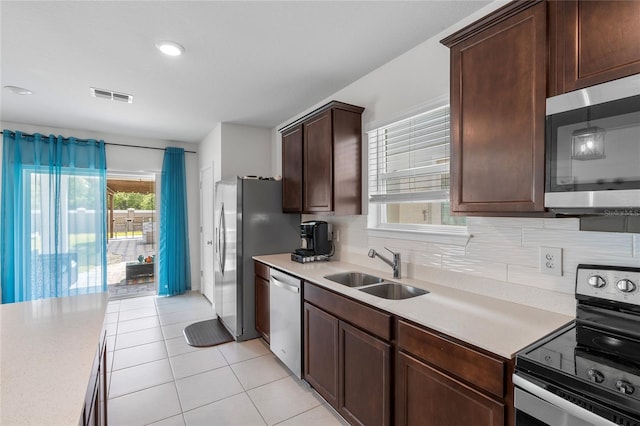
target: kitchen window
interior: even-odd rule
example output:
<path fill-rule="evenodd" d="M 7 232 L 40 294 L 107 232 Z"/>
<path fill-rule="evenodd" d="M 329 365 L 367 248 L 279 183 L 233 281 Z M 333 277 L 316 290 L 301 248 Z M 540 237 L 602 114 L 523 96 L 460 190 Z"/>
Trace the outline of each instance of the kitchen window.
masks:
<path fill-rule="evenodd" d="M 419 234 L 421 239 L 426 235 L 436 235 L 454 240 L 458 237 L 468 239 L 465 217 L 450 215 L 449 195 L 450 119 L 449 104 L 444 104 L 410 117 L 372 130 L 368 132 L 369 156 L 368 166 L 369 174 L 369 209 L 368 226 L 371 231 L 395 232 L 394 238 L 403 238 L 396 233 L 411 234 Z"/>

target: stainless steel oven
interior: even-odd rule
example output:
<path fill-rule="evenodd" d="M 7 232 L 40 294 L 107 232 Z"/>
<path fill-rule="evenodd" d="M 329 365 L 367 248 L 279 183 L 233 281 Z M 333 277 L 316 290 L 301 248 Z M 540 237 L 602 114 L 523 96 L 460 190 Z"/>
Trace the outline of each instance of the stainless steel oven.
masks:
<path fill-rule="evenodd" d="M 568 93 L 547 99 L 546 134 L 546 174 L 545 207 L 560 213 L 604 213 L 608 210 L 638 209 L 640 215 L 640 74 Z"/>
<path fill-rule="evenodd" d="M 576 293 L 577 305 L 575 322 L 542 339 L 517 354 L 515 372 L 513 377 L 516 414 L 516 426 L 640 426 L 640 268 L 620 267 L 596 265 L 578 265 L 576 277 Z"/>
<path fill-rule="evenodd" d="M 516 410 L 516 426 L 613 426 L 617 425 L 570 401 L 565 399 L 546 389 L 548 384 L 537 380 L 531 377 L 527 377 L 517 374 L 514 378 L 514 403 Z"/>

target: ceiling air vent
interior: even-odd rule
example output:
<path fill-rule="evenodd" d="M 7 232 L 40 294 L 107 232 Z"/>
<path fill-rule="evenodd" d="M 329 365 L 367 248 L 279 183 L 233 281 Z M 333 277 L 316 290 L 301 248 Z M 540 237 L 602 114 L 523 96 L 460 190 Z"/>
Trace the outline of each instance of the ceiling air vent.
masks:
<path fill-rule="evenodd" d="M 92 87 L 90 90 L 92 96 L 98 98 L 108 99 L 110 100 L 128 103 L 132 103 L 133 95 L 125 94 L 107 90 L 94 88 Z"/>

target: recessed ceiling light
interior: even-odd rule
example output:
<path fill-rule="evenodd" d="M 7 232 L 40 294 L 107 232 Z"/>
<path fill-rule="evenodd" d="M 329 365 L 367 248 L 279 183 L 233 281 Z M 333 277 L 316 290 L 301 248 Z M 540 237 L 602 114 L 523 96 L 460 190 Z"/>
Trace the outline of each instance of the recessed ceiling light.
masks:
<path fill-rule="evenodd" d="M 160 41 L 156 43 L 156 47 L 163 53 L 169 56 L 180 56 L 185 50 L 183 46 L 175 42 L 171 41 Z"/>
<path fill-rule="evenodd" d="M 33 92 L 31 90 L 24 88 L 16 86 L 12 86 L 8 85 L 3 87 L 8 90 L 10 93 L 20 95 L 31 95 Z"/>

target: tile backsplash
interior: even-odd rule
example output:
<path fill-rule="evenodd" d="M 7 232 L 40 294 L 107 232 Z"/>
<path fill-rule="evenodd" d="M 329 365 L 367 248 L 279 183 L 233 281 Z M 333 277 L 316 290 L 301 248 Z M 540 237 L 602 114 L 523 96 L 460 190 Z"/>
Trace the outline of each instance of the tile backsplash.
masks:
<path fill-rule="evenodd" d="M 640 267 L 640 234 L 629 234 L 580 231 L 578 218 L 551 219 L 547 218 L 509 218 L 467 217 L 467 227 L 471 237 L 465 246 L 392 238 L 380 238 L 367 233 L 367 216 L 336 216 L 304 215 L 303 220 L 318 219 L 333 223 L 334 235 L 339 234 L 335 257 L 343 261 L 390 272 L 388 266 L 376 259 L 367 258 L 367 252 L 371 248 L 384 251 L 384 246 L 402 253 L 403 276 L 432 282 L 514 302 L 573 316 L 575 312 L 574 288 L 576 268 L 579 263 L 588 263 Z M 539 271 L 541 246 L 562 248 L 562 276 L 547 275 Z"/>

